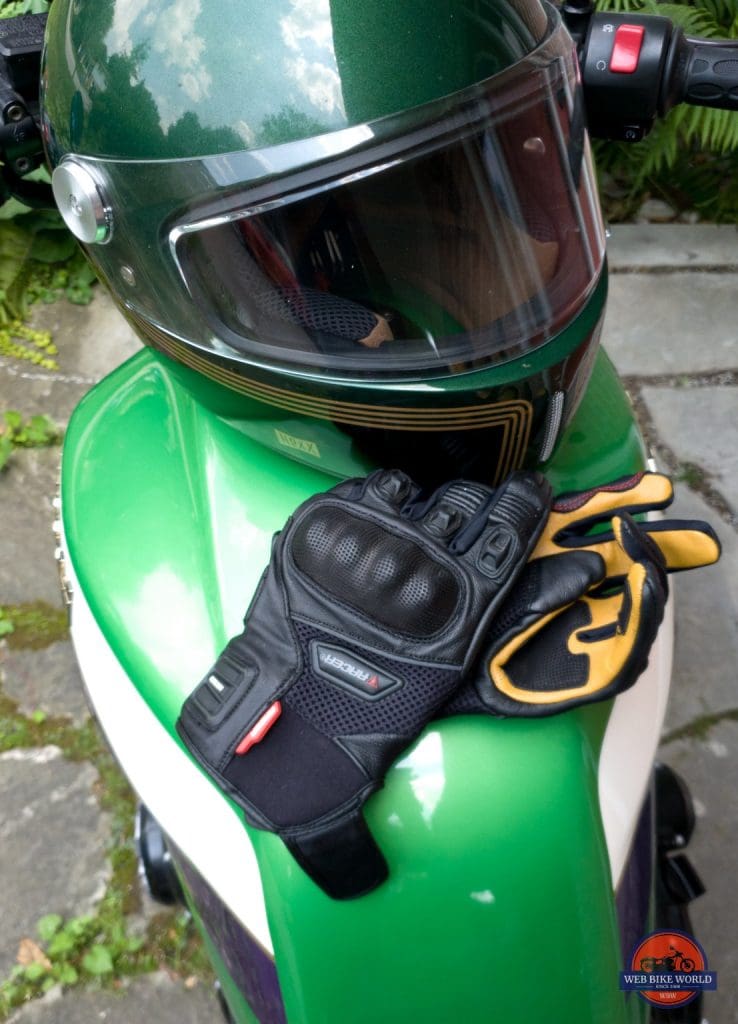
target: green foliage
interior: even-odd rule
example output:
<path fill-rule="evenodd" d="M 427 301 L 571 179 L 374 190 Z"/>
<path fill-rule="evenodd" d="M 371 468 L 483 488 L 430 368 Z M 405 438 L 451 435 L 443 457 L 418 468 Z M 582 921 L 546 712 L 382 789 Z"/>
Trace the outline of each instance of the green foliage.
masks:
<path fill-rule="evenodd" d="M 9 410 L 0 415 L 0 471 L 4 468 L 11 456 L 14 449 L 18 447 L 45 447 L 59 442 L 62 435 L 61 429 L 50 417 L 44 414 L 32 416 L 26 420 L 17 410 Z"/>
<path fill-rule="evenodd" d="M 0 0 L 0 18 L 11 18 L 20 15 L 29 13 L 34 14 L 44 13 L 48 11 L 49 7 L 49 0 Z"/>
<path fill-rule="evenodd" d="M 649 195 L 663 198 L 677 210 L 696 210 L 703 219 L 725 221 L 738 220 L 738 118 L 735 112 L 679 105 L 641 142 L 634 145 L 596 142 L 595 149 L 602 180 L 602 196 L 606 214 L 613 221 L 630 219 Z M 738 38 L 738 0 L 690 0 L 684 3 L 672 3 L 655 0 L 598 0 L 599 10 L 633 11 L 666 16 L 682 27 L 687 35 L 711 38 Z"/>
<path fill-rule="evenodd" d="M 13 634 L 8 640 L 8 645 L 15 649 L 31 649 L 36 650 L 46 648 L 52 644 L 68 638 L 68 617 L 66 611 L 52 606 L 43 601 L 36 601 L 15 605 L 0 605 L 0 622 L 5 621 L 12 627 L 5 632 Z"/>
<path fill-rule="evenodd" d="M 12 320 L 0 328 L 0 355 L 28 361 L 35 365 L 48 369 L 58 369 L 58 365 L 52 357 L 57 354 L 57 347 L 53 344 L 50 332 L 34 330 L 20 320 Z"/>
<path fill-rule="evenodd" d="M 9 200 L 0 211 L 0 323 L 15 318 L 21 319 L 27 314 L 29 306 L 37 301 L 52 302 L 63 295 L 76 304 L 87 304 L 92 298 L 91 286 L 96 277 L 58 213 L 51 210 L 39 210 L 29 211 L 16 200 Z"/>
<path fill-rule="evenodd" d="M 18 963 L 0 983 L 0 1021 L 5 1021 L 14 1009 L 54 988 L 119 986 L 121 978 L 156 971 L 162 967 L 185 978 L 211 979 L 212 972 L 188 912 L 165 911 L 153 917 L 143 933 L 132 932 L 127 914 L 139 910 L 136 857 L 133 838 L 134 795 L 90 720 L 77 729 L 68 718 L 50 715 L 22 715 L 15 702 L 0 691 L 0 751 L 21 747 L 58 746 L 66 758 L 74 761 L 87 760 L 97 769 L 99 780 L 96 792 L 102 810 L 108 815 L 110 835 L 108 854 L 112 870 L 106 892 L 92 914 L 65 919 L 59 913 L 47 913 L 36 924 L 36 937 L 22 940 Z"/>
<path fill-rule="evenodd" d="M 17 1007 L 57 986 L 68 988 L 84 984 L 97 986 L 114 983 L 120 977 L 138 975 L 157 970 L 164 960 L 169 969 L 189 977 L 194 969 L 208 976 L 209 971 L 188 914 L 165 913 L 155 918 L 146 935 L 130 934 L 122 917 L 112 917 L 103 912 L 64 920 L 59 914 L 47 914 L 37 922 L 36 931 L 42 945 L 38 945 L 32 940 L 25 940 L 24 945 L 33 951 L 33 960 L 15 965 L 6 981 L 0 983 L 0 1020 Z"/>
<path fill-rule="evenodd" d="M 0 355 L 25 360 L 47 369 L 58 369 L 53 357 L 58 352 L 48 332 L 33 330 L 25 321 L 34 302 L 52 303 L 62 297 L 78 305 L 91 302 L 95 274 L 58 214 L 53 211 L 28 211 L 14 200 L 9 200 L 0 211 Z"/>
<path fill-rule="evenodd" d="M 91 299 L 95 275 L 56 211 L 30 211 L 16 200 L 8 200 L 0 211 L 0 356 L 27 361 L 47 369 L 59 369 L 53 358 L 57 351 L 48 332 L 34 331 L 26 322 L 30 308 L 35 302 L 49 303 L 63 297 L 76 304 L 87 304 Z M 28 13 L 43 13 L 49 10 L 49 0 L 0 0 L 0 18 L 9 18 Z M 49 180 L 45 170 L 41 169 L 29 177 Z"/>
<path fill-rule="evenodd" d="M 130 936 L 120 929 L 114 933 L 106 931 L 98 917 L 82 916 L 64 920 L 59 914 L 49 914 L 41 918 L 37 924 L 37 934 L 45 948 L 41 948 L 31 940 L 26 940 L 26 947 L 32 950 L 33 959 L 27 963 L 20 963 L 12 969 L 10 976 L 0 987 L 0 1015 L 28 1000 L 42 994 L 57 985 L 68 988 L 83 982 L 98 982 L 113 974 L 117 965 L 140 952 L 144 941 L 137 936 Z"/>

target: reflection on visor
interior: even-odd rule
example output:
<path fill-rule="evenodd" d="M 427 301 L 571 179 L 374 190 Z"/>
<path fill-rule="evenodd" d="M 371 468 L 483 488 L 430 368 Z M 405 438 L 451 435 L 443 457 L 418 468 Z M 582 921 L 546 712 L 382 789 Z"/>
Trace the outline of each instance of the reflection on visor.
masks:
<path fill-rule="evenodd" d="M 478 126 L 458 125 L 454 139 L 394 161 L 390 167 L 365 169 L 346 183 L 329 183 L 307 195 L 290 197 L 264 212 L 249 213 L 247 203 L 242 217 L 182 233 L 177 254 L 190 289 L 226 346 L 248 358 L 323 368 L 332 374 L 391 374 L 460 372 L 517 355 L 542 343 L 569 321 L 594 283 L 602 262 L 602 235 L 581 119 L 575 115 L 570 85 L 558 66 L 530 72 L 525 98 Z"/>

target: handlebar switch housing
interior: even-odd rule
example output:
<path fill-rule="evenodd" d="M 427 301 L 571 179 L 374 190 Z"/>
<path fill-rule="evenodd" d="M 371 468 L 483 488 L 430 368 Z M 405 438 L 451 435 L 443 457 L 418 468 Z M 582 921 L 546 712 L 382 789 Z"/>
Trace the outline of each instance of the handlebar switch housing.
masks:
<path fill-rule="evenodd" d="M 580 52 L 580 62 L 583 81 L 589 132 L 596 137 L 625 141 L 640 141 L 650 130 L 656 118 L 665 112 L 663 84 L 668 78 L 675 32 L 672 22 L 664 17 L 634 14 L 625 15 L 594 13 L 590 19 L 588 32 Z"/>
<path fill-rule="evenodd" d="M 640 141 L 650 130 L 656 118 L 665 116 L 672 107 L 681 102 L 738 111 L 738 42 L 690 38 L 667 18 L 653 15 L 601 13 L 590 10 L 589 0 L 568 0 L 563 13 L 572 29 L 580 63 L 589 132 L 596 137 L 629 142 Z"/>
<path fill-rule="evenodd" d="M 0 20 L 0 159 L 2 166 L 0 177 L 0 203 L 12 195 L 28 206 L 53 207 L 53 198 L 49 187 L 46 183 L 24 180 L 26 174 L 40 166 L 44 159 L 43 143 L 39 127 L 39 92 L 41 59 L 47 15 L 26 15 Z"/>

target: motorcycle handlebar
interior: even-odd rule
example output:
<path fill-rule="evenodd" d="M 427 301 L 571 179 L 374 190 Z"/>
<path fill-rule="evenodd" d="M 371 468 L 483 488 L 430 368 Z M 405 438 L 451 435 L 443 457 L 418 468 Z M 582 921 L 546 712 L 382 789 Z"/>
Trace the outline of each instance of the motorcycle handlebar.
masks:
<path fill-rule="evenodd" d="M 630 13 L 624 14 L 593 12 L 590 0 L 568 0 L 561 11 L 575 38 L 582 75 L 589 133 L 596 137 L 626 141 L 638 141 L 646 135 L 658 117 L 663 117 L 677 102 L 738 111 L 738 41 L 712 40 L 686 37 L 682 30 L 666 17 Z"/>
<path fill-rule="evenodd" d="M 684 37 L 684 48 L 686 65 L 682 74 L 682 93 L 681 101 L 693 105 L 711 107 L 730 110 L 738 110 L 738 41 L 730 42 Z"/>

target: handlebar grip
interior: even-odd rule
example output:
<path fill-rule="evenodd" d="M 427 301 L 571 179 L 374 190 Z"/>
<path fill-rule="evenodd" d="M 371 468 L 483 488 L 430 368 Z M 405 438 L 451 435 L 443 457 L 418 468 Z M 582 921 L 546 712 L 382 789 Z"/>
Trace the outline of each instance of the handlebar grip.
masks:
<path fill-rule="evenodd" d="M 731 43 L 687 38 L 684 56 L 687 62 L 680 67 L 681 89 L 681 101 L 693 105 L 733 110 L 738 110 L 738 41 Z"/>

